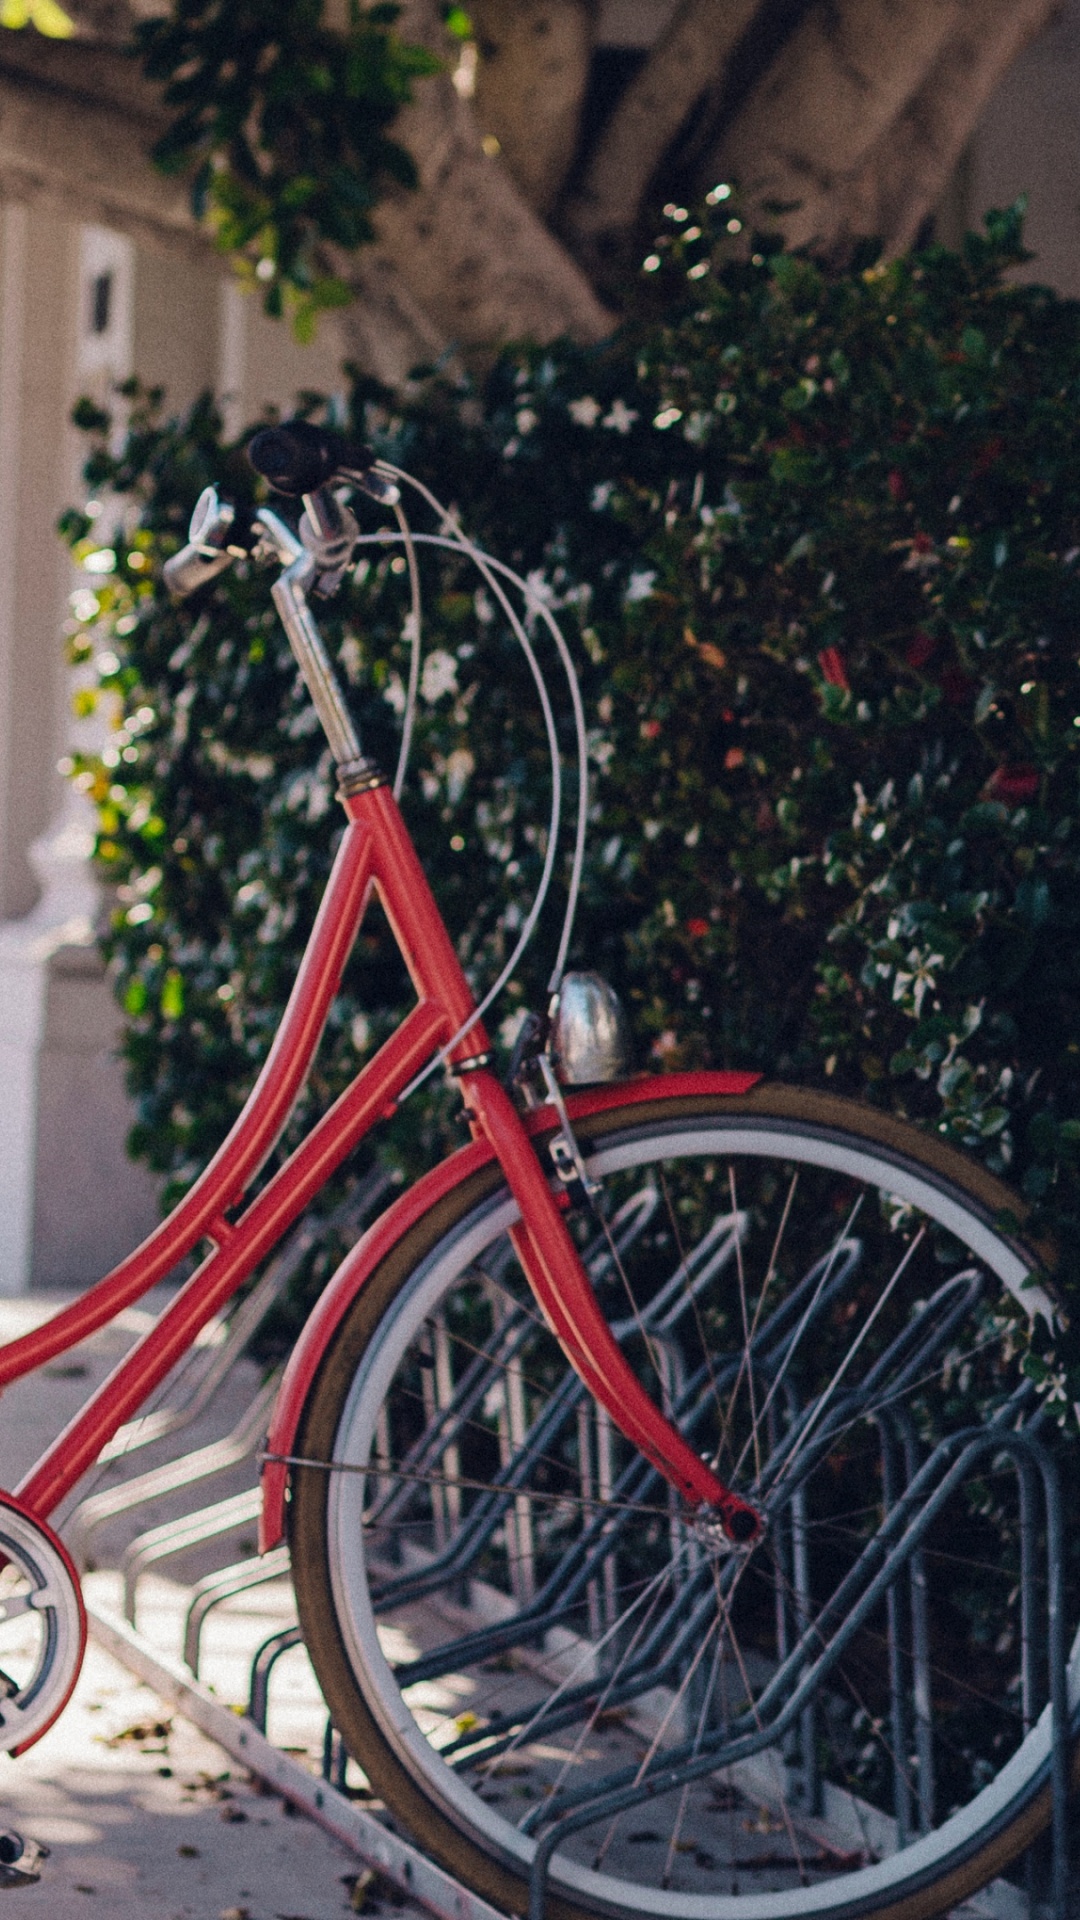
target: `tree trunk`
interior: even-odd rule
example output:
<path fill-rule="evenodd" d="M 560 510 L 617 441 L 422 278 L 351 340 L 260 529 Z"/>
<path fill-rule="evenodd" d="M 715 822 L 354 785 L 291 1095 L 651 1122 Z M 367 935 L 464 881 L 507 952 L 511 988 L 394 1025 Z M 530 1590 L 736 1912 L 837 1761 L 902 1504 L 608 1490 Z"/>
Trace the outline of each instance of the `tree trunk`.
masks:
<path fill-rule="evenodd" d="M 412 365 L 453 351 L 482 356 L 513 338 L 599 340 L 615 322 L 597 292 L 648 209 L 650 188 L 665 167 L 693 168 L 700 190 L 732 177 L 758 220 L 778 222 L 786 240 L 842 261 L 859 235 L 876 235 L 893 251 L 910 245 L 936 204 L 991 92 L 1017 53 L 1050 14 L 1054 0 L 684 0 L 602 131 L 579 185 L 559 216 L 557 203 L 576 148 L 596 0 L 473 0 L 480 53 L 473 101 L 459 96 L 448 72 L 421 81 L 393 130 L 418 163 L 418 191 L 393 190 L 376 210 L 376 244 L 337 262 L 357 297 L 341 321 L 356 357 L 389 385 L 401 382 Z M 0 30 L 0 190 L 18 197 L 45 195 L 75 213 L 168 246 L 209 251 L 190 214 L 186 184 L 157 175 L 145 156 L 167 121 L 158 96 L 119 53 L 134 17 L 166 11 L 170 0 L 67 0 L 86 38 L 60 43 Z M 437 0 L 407 0 L 396 26 L 402 38 L 431 45 L 450 66 L 460 51 L 444 30 Z M 327 0 L 327 18 L 344 23 L 345 0 Z M 565 245 L 541 215 L 560 219 Z M 502 152 L 485 151 L 484 136 L 494 134 Z"/>
<path fill-rule="evenodd" d="M 709 179 L 734 179 L 749 210 L 766 219 L 775 209 L 789 245 L 817 247 L 830 225 L 830 202 L 847 194 L 873 148 L 926 79 L 971 0 L 827 0 L 819 0 L 793 32 L 725 130 L 705 169 Z"/>
<path fill-rule="evenodd" d="M 560 222 L 578 258 L 597 277 L 622 263 L 654 174 L 704 93 L 721 82 L 731 56 L 757 11 L 761 0 L 684 0 L 642 69 L 628 87 L 597 143 L 584 175 Z"/>
<path fill-rule="evenodd" d="M 467 101 L 460 98 L 448 74 L 418 81 L 413 102 L 400 113 L 394 132 L 414 158 L 420 179 L 417 191 L 394 190 L 376 211 L 377 251 L 391 261 L 423 309 L 435 318 L 448 343 L 466 349 L 490 350 L 501 342 L 528 336 L 543 342 L 564 334 L 586 341 L 604 338 L 614 323 L 582 270 L 529 205 L 498 158 L 484 151 L 481 131 Z M 434 0 L 409 0 L 396 26 L 403 40 L 434 46 L 445 57 L 448 43 Z"/>
<path fill-rule="evenodd" d="M 496 137 L 507 169 L 532 211 L 546 218 L 555 207 L 576 154 L 592 49 L 593 11 L 587 0 L 519 0 L 511 7 L 503 0 L 474 0 L 469 10 L 477 36 L 479 58 L 472 97 L 474 113 L 482 135 Z"/>
<path fill-rule="evenodd" d="M 854 238 L 867 234 L 883 238 L 890 253 L 902 252 L 915 244 L 927 214 L 940 200 L 989 99 L 1017 56 L 1054 14 L 1057 0 L 982 0 L 978 6 L 969 6 L 941 51 L 934 67 L 866 157 L 857 179 L 822 212 L 822 244 L 832 256 L 843 258 Z"/>

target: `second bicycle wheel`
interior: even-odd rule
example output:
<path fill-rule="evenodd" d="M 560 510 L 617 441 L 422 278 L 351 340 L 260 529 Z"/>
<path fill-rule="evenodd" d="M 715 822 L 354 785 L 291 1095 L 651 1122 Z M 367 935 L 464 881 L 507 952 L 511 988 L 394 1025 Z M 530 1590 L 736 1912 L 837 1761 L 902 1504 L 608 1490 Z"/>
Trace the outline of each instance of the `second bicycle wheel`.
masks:
<path fill-rule="evenodd" d="M 599 1192 L 572 1224 L 610 1321 L 640 1377 L 702 1454 L 767 1516 L 763 1538 L 743 1552 L 682 1505 L 584 1392 L 540 1318 L 507 1239 L 516 1211 L 495 1167 L 451 1195 L 384 1260 L 346 1316 L 310 1396 L 298 1448 L 291 1507 L 294 1578 L 304 1633 L 335 1721 L 377 1791 L 434 1855 L 504 1911 L 523 1913 L 537 1845 L 548 1839 L 547 1912 L 695 1920 L 929 1919 L 1002 1873 L 1046 1822 L 1049 1808 L 1048 1613 L 1063 1584 L 1071 1650 L 1080 1608 L 1059 1532 L 1077 1498 L 1065 1444 L 1021 1374 L 1022 1322 L 1044 1297 L 1027 1285 L 1037 1263 L 1009 1229 L 1006 1190 L 932 1136 L 842 1100 L 764 1085 L 743 1097 L 663 1097 L 594 1115 L 578 1127 Z M 1080 1693 L 1080 1640 L 1069 1672 L 1074 1706 Z"/>

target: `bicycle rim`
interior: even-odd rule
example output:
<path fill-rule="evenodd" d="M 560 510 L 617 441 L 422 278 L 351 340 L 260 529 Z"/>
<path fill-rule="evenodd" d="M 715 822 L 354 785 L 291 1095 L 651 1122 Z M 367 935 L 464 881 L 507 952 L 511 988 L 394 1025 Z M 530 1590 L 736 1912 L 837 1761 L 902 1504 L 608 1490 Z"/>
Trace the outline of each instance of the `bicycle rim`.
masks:
<path fill-rule="evenodd" d="M 550 1867 L 550 1910 L 667 1916 L 667 1920 L 790 1920 L 808 1914 L 926 1920 L 1003 1870 L 1046 1820 L 1046 1671 L 1035 1650 L 1047 1606 L 1045 1484 L 986 1438 L 1022 1429 L 1060 1492 L 1060 1444 L 1023 1395 L 1017 1333 L 1034 1256 L 995 1223 L 1008 1196 L 939 1142 L 839 1101 L 763 1088 L 750 1101 L 683 1099 L 608 1114 L 582 1127 L 603 1199 L 575 1228 L 624 1350 L 685 1432 L 769 1518 L 765 1544 L 743 1557 L 686 1514 L 586 1397 L 537 1317 L 505 1238 L 516 1214 L 494 1171 L 445 1203 L 369 1280 L 323 1366 L 300 1435 L 301 1452 L 340 1471 L 298 1470 L 293 1495 L 294 1574 L 305 1632 L 334 1717 L 378 1790 L 436 1854 L 486 1896 L 518 1912 L 536 1842 L 558 1820 L 568 1828 Z"/>

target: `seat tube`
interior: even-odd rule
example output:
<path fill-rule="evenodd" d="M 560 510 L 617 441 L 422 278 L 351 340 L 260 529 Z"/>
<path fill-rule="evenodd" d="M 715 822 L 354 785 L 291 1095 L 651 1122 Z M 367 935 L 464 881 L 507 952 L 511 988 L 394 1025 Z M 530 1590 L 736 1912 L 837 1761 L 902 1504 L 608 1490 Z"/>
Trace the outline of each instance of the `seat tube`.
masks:
<path fill-rule="evenodd" d="M 398 806 L 387 784 L 378 784 L 343 799 L 349 818 L 370 827 L 374 846 L 373 871 L 377 891 L 418 996 L 439 1006 L 447 1016 L 449 1038 L 476 1013 L 476 1004 Z M 448 1055 L 451 1068 L 488 1057 L 491 1046 L 482 1020 L 476 1019 Z"/>

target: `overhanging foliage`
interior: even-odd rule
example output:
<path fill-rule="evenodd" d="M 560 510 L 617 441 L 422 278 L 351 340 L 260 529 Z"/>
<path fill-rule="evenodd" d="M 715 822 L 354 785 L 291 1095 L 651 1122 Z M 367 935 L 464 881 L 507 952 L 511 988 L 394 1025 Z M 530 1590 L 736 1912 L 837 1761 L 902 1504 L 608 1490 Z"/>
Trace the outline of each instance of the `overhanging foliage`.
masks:
<path fill-rule="evenodd" d="M 413 187 L 417 174 L 410 153 L 388 133 L 417 77 L 438 71 L 439 62 L 422 47 L 406 45 L 392 30 L 401 8 L 391 3 L 365 6 L 350 0 L 343 33 L 326 25 L 322 0 L 178 0 L 170 14 L 141 21 L 135 31 L 135 48 L 148 78 L 162 86 L 165 105 L 177 111 L 171 127 L 154 148 L 153 158 L 164 171 L 192 170 L 195 213 L 209 221 L 219 245 L 250 283 L 261 287 L 269 314 L 290 313 L 298 338 L 310 338 L 319 310 L 348 303 L 350 289 L 326 258 L 327 243 L 350 251 L 373 239 L 371 209 L 390 183 Z"/>

